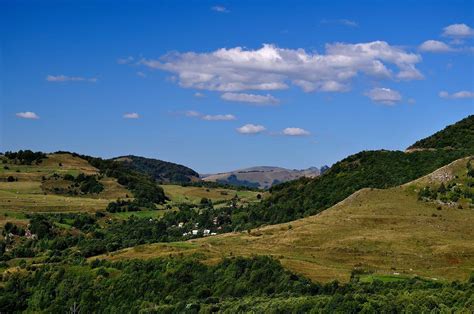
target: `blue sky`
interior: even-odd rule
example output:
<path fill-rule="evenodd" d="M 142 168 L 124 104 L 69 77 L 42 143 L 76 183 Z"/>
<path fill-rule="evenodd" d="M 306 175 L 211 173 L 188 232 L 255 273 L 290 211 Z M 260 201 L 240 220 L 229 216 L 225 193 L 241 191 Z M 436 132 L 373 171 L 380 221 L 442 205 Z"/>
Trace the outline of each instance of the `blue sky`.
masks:
<path fill-rule="evenodd" d="M 368 149 L 404 149 L 414 142 L 474 112 L 474 6 L 472 1 L 286 1 L 24 1 L 2 1 L 0 5 L 1 51 L 0 75 L 1 83 L 0 151 L 26 149 L 47 151 L 66 150 L 103 157 L 132 154 L 156 158 L 184 164 L 202 173 L 214 172 L 259 165 L 270 165 L 298 168 L 331 164 L 351 154 Z"/>

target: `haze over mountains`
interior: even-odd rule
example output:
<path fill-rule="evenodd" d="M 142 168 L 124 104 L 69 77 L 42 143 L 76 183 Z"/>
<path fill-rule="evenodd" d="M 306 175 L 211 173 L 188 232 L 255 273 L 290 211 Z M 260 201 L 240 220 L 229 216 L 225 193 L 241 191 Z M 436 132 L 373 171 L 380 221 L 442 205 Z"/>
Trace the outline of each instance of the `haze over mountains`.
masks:
<path fill-rule="evenodd" d="M 316 167 L 312 167 L 300 170 L 294 169 L 287 169 L 279 167 L 265 166 L 260 166 L 258 167 L 253 167 L 215 174 L 204 174 L 200 176 L 204 181 L 215 182 L 237 186 L 242 186 L 267 189 L 276 184 L 304 177 L 312 178 L 321 175 L 321 170 Z M 326 166 L 322 167 L 323 171 L 328 168 Z"/>

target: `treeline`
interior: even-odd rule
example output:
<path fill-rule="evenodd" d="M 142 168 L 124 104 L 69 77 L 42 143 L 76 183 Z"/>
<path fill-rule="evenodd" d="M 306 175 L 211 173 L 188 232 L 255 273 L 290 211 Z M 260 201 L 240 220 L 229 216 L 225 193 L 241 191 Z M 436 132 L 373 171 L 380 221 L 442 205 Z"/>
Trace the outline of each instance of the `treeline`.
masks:
<path fill-rule="evenodd" d="M 471 115 L 466 118 L 424 139 L 417 141 L 416 143 L 409 147 L 409 149 L 443 149 L 447 148 L 454 149 L 465 149 L 474 150 L 474 115 Z"/>
<path fill-rule="evenodd" d="M 239 186 L 233 185 L 226 183 L 221 182 L 203 181 L 194 181 L 196 182 L 181 183 L 180 185 L 184 187 L 191 186 L 195 187 L 214 188 L 218 188 L 234 190 L 241 191 L 262 191 L 258 187 L 254 187 L 242 185 Z"/>
<path fill-rule="evenodd" d="M 110 160 L 106 160 L 101 158 L 82 155 L 76 153 L 64 152 L 56 152 L 59 153 L 67 153 L 86 160 L 93 166 L 99 169 L 101 173 L 106 176 L 116 178 L 119 184 L 123 185 L 133 193 L 134 199 L 134 204 L 140 207 L 156 208 L 155 204 L 162 204 L 167 200 L 163 190 L 154 179 L 150 176 L 132 169 L 126 166 L 121 162 Z"/>
<path fill-rule="evenodd" d="M 441 283 L 414 279 L 395 282 L 383 282 L 361 283 L 356 277 L 349 283 L 340 285 L 337 281 L 326 284 L 313 283 L 307 279 L 285 270 L 280 263 L 268 257 L 262 257 L 225 259 L 220 263 L 211 267 L 200 263 L 198 257 L 188 258 L 181 257 L 151 260 L 137 260 L 114 262 L 95 260 L 88 264 L 84 263 L 32 266 L 23 265 L 21 270 L 4 275 L 0 289 L 0 312 L 45 312 L 54 313 L 69 312 L 74 308 L 83 313 L 101 312 L 132 313 L 144 312 L 165 313 L 257 312 L 274 313 L 292 312 L 297 313 L 314 311 L 320 313 L 403 313 L 473 312 L 474 277 L 468 282 Z"/>
<path fill-rule="evenodd" d="M 130 155 L 128 156 L 118 157 L 114 159 L 122 163 L 127 167 L 150 176 L 161 183 L 186 183 L 191 182 L 193 177 L 197 179 L 200 175 L 195 171 L 182 165 L 155 159 Z"/>
<path fill-rule="evenodd" d="M 429 173 L 457 159 L 471 155 L 473 151 L 459 150 L 440 150 L 438 151 L 420 151 L 409 153 L 398 151 L 365 151 L 348 157 L 336 163 L 320 177 L 314 178 L 302 178 L 277 185 L 270 189 L 271 195 L 259 204 L 249 207 L 243 215 L 247 215 L 248 222 L 256 222 L 251 225 L 281 223 L 316 214 L 336 204 L 361 188 L 388 188 L 406 183 Z"/>
<path fill-rule="evenodd" d="M 18 152 L 14 152 L 8 151 L 4 153 L 4 156 L 11 160 L 14 163 L 25 165 L 39 164 L 41 163 L 43 159 L 47 158 L 46 154 L 45 154 L 41 152 L 34 152 L 30 150 L 19 150 Z"/>

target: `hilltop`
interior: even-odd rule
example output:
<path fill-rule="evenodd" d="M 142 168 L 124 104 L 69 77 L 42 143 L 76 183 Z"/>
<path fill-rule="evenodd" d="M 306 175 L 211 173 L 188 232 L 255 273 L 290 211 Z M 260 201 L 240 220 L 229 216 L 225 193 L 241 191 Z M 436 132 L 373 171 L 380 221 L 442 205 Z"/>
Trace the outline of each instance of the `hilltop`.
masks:
<path fill-rule="evenodd" d="M 308 177 L 312 178 L 320 175 L 320 170 L 315 167 L 301 170 L 293 169 L 287 169 L 279 167 L 263 166 L 258 167 L 254 167 L 236 170 L 222 173 L 202 175 L 200 176 L 204 181 L 221 183 L 238 186 L 244 186 L 265 189 L 267 189 L 274 185 L 304 177 Z"/>
<path fill-rule="evenodd" d="M 123 156 L 114 158 L 112 160 L 121 162 L 127 167 L 136 171 L 149 175 L 161 183 L 186 183 L 199 181 L 199 174 L 195 171 L 188 167 L 170 162 L 149 158 L 141 157 L 132 155 Z"/>
<path fill-rule="evenodd" d="M 347 282 L 353 270 L 373 276 L 403 277 L 416 275 L 441 280 L 465 280 L 474 269 L 474 217 L 472 196 L 474 179 L 468 169 L 474 165 L 472 158 L 462 158 L 422 178 L 403 185 L 387 189 L 374 189 L 366 188 L 359 191 L 320 214 L 287 223 L 253 229 L 249 232 L 231 233 L 179 243 L 153 244 L 122 250 L 107 256 L 99 257 L 113 260 L 161 257 L 178 254 L 202 254 L 204 261 L 213 264 L 225 257 L 235 256 L 269 255 L 279 260 L 289 270 L 317 281 L 329 281 L 336 278 Z M 453 191 L 458 187 L 469 186 L 470 199 L 462 196 L 457 202 L 420 199 L 420 192 L 429 184 L 438 187 L 442 183 Z"/>
<path fill-rule="evenodd" d="M 472 151 L 474 148 L 474 115 L 470 115 L 464 119 L 452 125 L 448 126 L 444 129 L 426 138 L 419 140 L 408 148 L 408 150 L 431 149 L 467 149 Z"/>

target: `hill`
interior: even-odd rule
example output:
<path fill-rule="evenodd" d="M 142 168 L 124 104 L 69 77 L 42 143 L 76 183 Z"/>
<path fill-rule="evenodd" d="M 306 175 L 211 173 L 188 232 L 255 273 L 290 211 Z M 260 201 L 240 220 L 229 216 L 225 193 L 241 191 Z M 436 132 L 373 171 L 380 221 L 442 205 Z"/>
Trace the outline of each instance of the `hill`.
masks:
<path fill-rule="evenodd" d="M 387 188 L 406 183 L 425 175 L 457 159 L 474 154 L 474 140 L 472 133 L 473 116 L 470 116 L 438 133 L 434 136 L 443 140 L 443 149 L 416 149 L 409 152 L 380 150 L 376 151 L 364 151 L 350 156 L 336 163 L 322 175 L 315 178 L 302 178 L 277 185 L 270 189 L 271 194 L 259 206 L 255 206 L 249 209 L 248 217 L 252 217 L 253 224 L 249 223 L 247 227 L 255 226 L 267 223 L 280 223 L 316 214 L 334 205 L 358 190 L 364 188 Z"/>
<path fill-rule="evenodd" d="M 428 137 L 418 141 L 409 147 L 408 150 L 425 149 L 439 149 L 443 148 L 454 149 L 467 149 L 474 150 L 474 115 L 472 115 L 452 125 L 448 126 L 444 129 Z"/>
<path fill-rule="evenodd" d="M 156 180 L 162 183 L 186 183 L 199 181 L 199 174 L 195 171 L 185 166 L 173 163 L 155 159 L 136 156 L 132 155 L 119 157 L 112 159 L 115 161 L 122 162 L 127 167 L 134 170 L 148 175 L 152 177 Z"/>
<path fill-rule="evenodd" d="M 261 166 L 259 167 L 254 167 L 216 174 L 202 175 L 201 176 L 204 181 L 215 182 L 237 186 L 244 186 L 265 189 L 267 189 L 276 184 L 293 180 L 303 177 L 308 177 L 312 178 L 318 176 L 320 173 L 319 169 L 315 167 L 301 170 L 280 168 L 280 167 Z"/>
<path fill-rule="evenodd" d="M 474 164 L 473 158 L 463 158 L 428 175 L 404 185 L 382 190 L 366 188 L 359 191 L 320 214 L 288 223 L 254 229 L 249 232 L 231 233 L 184 242 L 151 244 L 123 250 L 101 257 L 111 260 L 164 257 L 170 255 L 199 255 L 204 262 L 213 264 L 228 256 L 270 255 L 279 260 L 289 270 L 317 281 L 329 281 L 335 278 L 346 282 L 353 271 L 366 274 L 367 278 L 403 278 L 417 275 L 438 280 L 465 280 L 474 269 L 474 232 L 473 191 L 474 177 L 469 172 Z M 429 185 L 439 187 L 443 183 L 452 192 L 459 188 L 469 187 L 457 201 L 423 200 L 419 193 Z"/>

